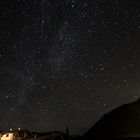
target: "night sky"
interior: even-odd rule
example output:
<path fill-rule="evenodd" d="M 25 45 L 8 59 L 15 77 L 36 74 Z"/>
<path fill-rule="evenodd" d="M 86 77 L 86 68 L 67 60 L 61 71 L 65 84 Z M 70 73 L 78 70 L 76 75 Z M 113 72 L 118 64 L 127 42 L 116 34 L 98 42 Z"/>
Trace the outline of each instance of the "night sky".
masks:
<path fill-rule="evenodd" d="M 64 132 L 65 127 L 69 127 L 71 134 L 82 134 L 88 130 L 102 115 L 110 111 L 120 105 L 135 100 L 140 97 L 140 0 L 1 0 L 0 3 L 0 130 L 7 130 L 20 127 L 24 129 L 28 129 L 32 131 L 47 132 L 45 131 L 59 130 Z"/>

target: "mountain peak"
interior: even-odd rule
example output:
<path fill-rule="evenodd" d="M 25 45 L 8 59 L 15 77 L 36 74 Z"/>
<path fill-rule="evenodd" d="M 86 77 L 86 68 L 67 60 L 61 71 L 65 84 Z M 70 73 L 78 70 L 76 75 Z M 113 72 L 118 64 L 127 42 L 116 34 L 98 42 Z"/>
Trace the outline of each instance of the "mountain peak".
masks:
<path fill-rule="evenodd" d="M 140 98 L 134 102 L 126 104 L 123 105 L 115 109 L 109 113 L 106 114 L 92 127 L 83 137 L 87 139 L 87 140 L 92 138 L 93 139 L 109 139 L 109 138 L 111 139 L 121 137 L 140 137 Z"/>

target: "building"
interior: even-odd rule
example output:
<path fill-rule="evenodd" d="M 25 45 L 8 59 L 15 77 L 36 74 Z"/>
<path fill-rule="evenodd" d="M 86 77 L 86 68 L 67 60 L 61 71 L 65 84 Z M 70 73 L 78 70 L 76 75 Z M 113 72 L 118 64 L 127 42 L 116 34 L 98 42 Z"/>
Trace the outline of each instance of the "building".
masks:
<path fill-rule="evenodd" d="M 29 131 L 25 130 L 17 130 L 19 131 L 14 131 L 2 132 L 0 135 L 0 140 L 21 140 L 31 137 L 31 133 Z"/>

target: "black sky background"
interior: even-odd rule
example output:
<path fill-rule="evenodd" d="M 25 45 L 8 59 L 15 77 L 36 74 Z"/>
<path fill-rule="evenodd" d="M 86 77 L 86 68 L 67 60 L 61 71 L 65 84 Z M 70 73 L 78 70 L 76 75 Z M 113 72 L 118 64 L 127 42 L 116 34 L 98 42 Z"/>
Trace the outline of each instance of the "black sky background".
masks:
<path fill-rule="evenodd" d="M 69 127 L 72 134 L 81 134 L 87 131 L 102 115 L 120 105 L 135 100 L 140 97 L 140 45 L 140 0 L 2 0 L 0 3 L 0 130 L 6 130 L 19 127 L 33 131 L 48 131 L 57 130 L 64 131 L 66 126 Z"/>

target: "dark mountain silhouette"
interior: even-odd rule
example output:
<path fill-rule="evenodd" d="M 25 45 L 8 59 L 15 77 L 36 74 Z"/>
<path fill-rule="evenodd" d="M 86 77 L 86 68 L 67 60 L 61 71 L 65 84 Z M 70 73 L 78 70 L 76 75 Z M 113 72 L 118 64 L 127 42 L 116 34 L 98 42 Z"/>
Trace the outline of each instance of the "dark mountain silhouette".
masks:
<path fill-rule="evenodd" d="M 88 140 L 101 140 L 106 139 L 104 140 L 125 139 L 140 139 L 140 99 L 138 99 L 138 100 L 132 103 L 126 104 L 121 106 L 107 114 L 102 117 L 92 128 L 83 135 L 83 139 Z"/>

